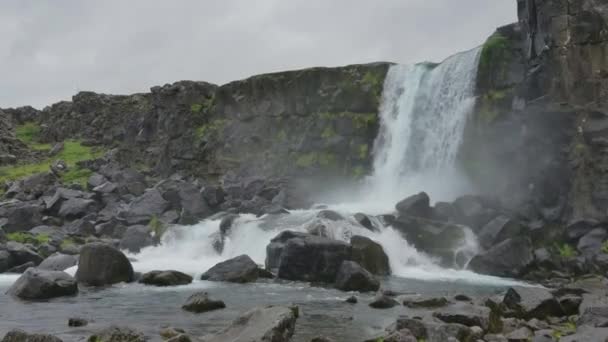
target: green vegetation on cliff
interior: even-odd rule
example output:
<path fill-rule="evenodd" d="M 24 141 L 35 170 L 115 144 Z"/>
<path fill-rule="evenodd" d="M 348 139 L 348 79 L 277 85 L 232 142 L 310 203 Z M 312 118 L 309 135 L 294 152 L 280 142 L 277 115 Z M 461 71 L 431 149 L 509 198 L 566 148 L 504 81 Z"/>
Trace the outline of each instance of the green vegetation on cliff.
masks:
<path fill-rule="evenodd" d="M 489 72 L 489 69 L 498 66 L 504 68 L 511 58 L 511 55 L 509 50 L 510 46 L 510 41 L 500 33 L 497 32 L 488 38 L 483 47 L 480 58 L 480 71 L 485 72 Z"/>
<path fill-rule="evenodd" d="M 39 143 L 38 138 L 41 130 L 40 125 L 33 122 L 28 122 L 23 124 L 16 127 L 15 130 L 16 137 L 31 148 L 31 149 L 44 151 L 45 150 L 50 150 L 52 145 L 48 144 Z"/>

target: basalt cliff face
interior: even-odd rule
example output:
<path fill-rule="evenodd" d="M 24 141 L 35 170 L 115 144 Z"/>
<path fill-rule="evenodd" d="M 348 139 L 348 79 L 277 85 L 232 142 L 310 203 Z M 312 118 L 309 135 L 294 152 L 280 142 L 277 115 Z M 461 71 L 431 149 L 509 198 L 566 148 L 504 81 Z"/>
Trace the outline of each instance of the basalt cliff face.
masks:
<path fill-rule="evenodd" d="M 608 25 L 608 2 L 592 0 L 561 0 L 555 1 L 517 0 L 519 22 L 498 29 L 485 44 L 480 63 L 478 78 L 479 99 L 474 117 L 469 123 L 461 156 L 463 165 L 483 193 L 499 196 L 514 209 L 528 219 L 549 222 L 594 219 L 604 221 L 608 213 L 608 149 Z"/>

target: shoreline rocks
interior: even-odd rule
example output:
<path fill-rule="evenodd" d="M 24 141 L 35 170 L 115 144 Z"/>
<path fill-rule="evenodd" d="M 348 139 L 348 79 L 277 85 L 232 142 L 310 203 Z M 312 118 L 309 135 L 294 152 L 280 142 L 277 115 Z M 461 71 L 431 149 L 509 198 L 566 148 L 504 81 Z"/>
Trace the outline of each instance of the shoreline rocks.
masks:
<path fill-rule="evenodd" d="M 75 277 L 79 283 L 89 286 L 101 286 L 110 285 L 122 282 L 130 282 L 134 280 L 134 272 L 131 263 L 124 254 L 115 248 L 105 244 L 98 243 L 86 244 L 81 248 L 77 271 Z"/>
<path fill-rule="evenodd" d="M 22 274 L 12 286 L 8 289 L 7 294 L 26 300 L 42 300 L 65 296 L 72 296 L 78 294 L 78 288 L 76 280 L 67 273 L 59 271 L 49 271 L 33 268 L 29 268 Z"/>

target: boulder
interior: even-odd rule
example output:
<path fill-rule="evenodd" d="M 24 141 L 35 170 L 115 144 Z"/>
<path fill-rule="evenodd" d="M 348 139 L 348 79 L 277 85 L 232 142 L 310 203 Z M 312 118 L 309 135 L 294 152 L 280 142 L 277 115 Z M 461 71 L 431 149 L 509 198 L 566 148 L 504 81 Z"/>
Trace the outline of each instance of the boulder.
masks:
<path fill-rule="evenodd" d="M 206 186 L 200 191 L 203 197 L 209 206 L 216 207 L 223 203 L 226 195 L 221 187 L 213 186 Z"/>
<path fill-rule="evenodd" d="M 154 216 L 160 217 L 169 207 L 169 203 L 162 196 L 158 189 L 149 189 L 140 196 L 134 199 L 126 210 L 120 213 L 120 216 L 126 218 L 131 223 L 146 223 Z"/>
<path fill-rule="evenodd" d="M 42 224 L 42 208 L 39 204 L 27 202 L 23 203 L 19 202 L 14 204 L 5 205 L 0 208 L 0 217 L 5 216 L 7 221 L 3 224 L 2 228 L 6 233 L 10 233 L 22 231 L 26 231 Z"/>
<path fill-rule="evenodd" d="M 208 293 L 204 292 L 199 292 L 190 296 L 182 307 L 183 310 L 196 313 L 201 313 L 221 309 L 225 308 L 226 306 L 224 302 L 220 300 L 214 300 L 209 298 Z"/>
<path fill-rule="evenodd" d="M 90 286 L 101 286 L 110 285 L 121 282 L 131 282 L 134 278 L 134 274 L 132 266 L 130 262 L 124 254 L 115 248 L 105 244 L 98 243 L 86 244 L 81 248 L 76 278 L 78 282 Z"/>
<path fill-rule="evenodd" d="M 352 249 L 351 259 L 373 274 L 377 275 L 386 276 L 391 274 L 391 271 L 388 257 L 380 244 L 366 237 L 360 236 L 353 236 L 350 241 Z"/>
<path fill-rule="evenodd" d="M 4 273 L 5 272 L 12 267 L 13 267 L 13 263 L 12 258 L 9 252 L 5 250 L 0 250 L 0 273 Z"/>
<path fill-rule="evenodd" d="M 386 295 L 380 295 L 376 297 L 375 297 L 371 303 L 370 302 L 369 306 L 376 309 L 388 309 L 396 306 L 400 304 L 394 299 Z"/>
<path fill-rule="evenodd" d="M 209 216 L 213 213 L 209 207 L 198 187 L 192 184 L 186 184 L 179 188 L 178 195 L 180 200 L 181 208 L 180 224 L 194 224 L 203 219 Z"/>
<path fill-rule="evenodd" d="M 369 217 L 366 215 L 362 213 L 356 213 L 354 216 L 355 221 L 365 228 L 373 232 L 377 231 L 377 229 L 373 224 Z"/>
<path fill-rule="evenodd" d="M 396 204 L 396 209 L 400 215 L 404 215 L 427 218 L 432 218 L 432 210 L 430 206 L 430 200 L 429 196 L 424 192 L 420 193 L 409 197 L 403 200 Z"/>
<path fill-rule="evenodd" d="M 155 242 L 151 234 L 151 231 L 149 227 L 141 225 L 136 225 L 127 228 L 120 242 L 119 247 L 123 250 L 127 250 L 132 253 L 139 253 L 141 250 L 143 248 L 154 245 Z"/>
<path fill-rule="evenodd" d="M 88 325 L 88 321 L 86 319 L 75 317 L 71 318 L 69 318 L 68 322 L 68 326 L 71 327 L 82 327 Z"/>
<path fill-rule="evenodd" d="M 285 244 L 280 255 L 278 263 L 278 271 L 277 276 L 282 279 L 315 282 L 333 283 L 340 267 L 343 261 L 350 259 L 351 253 L 351 249 L 350 245 L 344 242 L 316 236 L 309 235 L 290 239 Z M 267 260 L 270 256 L 267 253 Z"/>
<path fill-rule="evenodd" d="M 412 308 L 438 308 L 443 307 L 449 304 L 448 300 L 444 297 L 418 297 L 414 298 L 408 298 L 404 300 L 403 305 Z"/>
<path fill-rule="evenodd" d="M 7 273 L 11 273 L 20 274 L 24 273 L 27 269 L 32 268 L 37 266 L 32 262 L 27 262 L 27 263 L 15 266 L 7 270 Z"/>
<path fill-rule="evenodd" d="M 531 240 L 526 237 L 515 237 L 504 241 L 494 246 L 485 252 L 474 257 L 469 264 L 469 268 L 474 271 L 479 273 L 507 277 L 516 277 L 522 275 L 530 266 L 534 260 Z"/>
<path fill-rule="evenodd" d="M 478 234 L 478 239 L 481 246 L 485 249 L 491 248 L 492 246 L 505 240 L 511 238 L 518 236 L 522 230 L 522 226 L 517 222 L 506 216 L 500 215 L 482 227 Z"/>
<path fill-rule="evenodd" d="M 594 229 L 597 228 L 600 223 L 596 220 L 592 219 L 579 219 L 568 223 L 565 234 L 566 239 L 570 242 L 575 243 L 582 237 Z"/>
<path fill-rule="evenodd" d="M 343 291 L 355 291 L 364 292 L 377 291 L 381 284 L 376 280 L 372 274 L 355 262 L 351 261 L 344 261 L 341 266 L 336 277 L 335 283 L 335 287 Z"/>
<path fill-rule="evenodd" d="M 143 274 L 139 280 L 139 282 L 147 285 L 162 286 L 160 287 L 170 286 L 174 286 L 190 284 L 192 282 L 193 278 L 189 275 L 176 271 L 169 270 L 171 271 L 153 271 Z"/>
<path fill-rule="evenodd" d="M 13 329 L 6 334 L 2 340 L 2 342 L 63 342 L 61 339 L 55 336 L 47 334 L 29 334 L 21 330 L 17 329 Z"/>
<path fill-rule="evenodd" d="M 345 219 L 342 215 L 335 211 L 329 210 L 322 210 L 317 214 L 317 218 L 324 219 L 331 221 L 340 221 Z"/>
<path fill-rule="evenodd" d="M 603 252 L 602 251 L 602 246 L 604 242 L 608 236 L 608 234 L 604 228 L 595 228 L 580 238 L 577 245 L 577 249 L 583 256 L 591 257 Z"/>
<path fill-rule="evenodd" d="M 43 173 L 38 173 L 21 180 L 15 181 L 6 192 L 5 196 L 8 198 L 13 198 L 24 201 L 38 198 L 50 187 L 55 183 L 57 179 L 55 175 L 50 172 L 45 172 Z"/>
<path fill-rule="evenodd" d="M 98 173 L 93 173 L 88 179 L 87 183 L 87 187 L 90 191 L 91 190 L 99 186 L 100 186 L 108 181 L 106 177 Z"/>
<path fill-rule="evenodd" d="M 81 198 L 69 198 L 61 203 L 58 216 L 69 220 L 81 218 L 91 213 L 96 211 L 98 206 L 97 202 L 91 199 Z"/>
<path fill-rule="evenodd" d="M 87 237 L 96 233 L 95 227 L 94 223 L 90 220 L 86 218 L 82 218 L 74 221 L 65 226 L 63 229 L 69 233 L 69 234 L 82 236 L 83 237 Z"/>
<path fill-rule="evenodd" d="M 267 245 L 266 252 L 265 268 L 268 270 L 276 273 L 278 269 L 281 255 L 286 244 L 290 239 L 297 238 L 304 238 L 308 236 L 308 234 L 286 230 L 280 233 L 270 241 L 269 245 Z"/>
<path fill-rule="evenodd" d="M 137 331 L 128 327 L 118 326 L 111 326 L 97 332 L 93 335 L 89 337 L 88 341 L 95 342 L 145 342 L 148 340 L 143 333 Z"/>
<path fill-rule="evenodd" d="M 481 228 L 496 216 L 494 211 L 486 208 L 482 199 L 477 196 L 468 195 L 457 198 L 452 204 L 453 212 L 453 220 L 457 223 L 466 225 L 470 227 L 475 231 Z"/>
<path fill-rule="evenodd" d="M 257 280 L 259 276 L 258 267 L 256 263 L 247 255 L 241 255 L 217 264 L 207 271 L 201 276 L 201 280 L 218 281 L 241 283 L 253 282 Z"/>
<path fill-rule="evenodd" d="M 34 268 L 30 268 L 8 289 L 7 294 L 26 300 L 43 300 L 57 297 L 75 295 L 78 291 L 77 281 L 71 276 L 64 272 L 58 271 L 47 271 Z"/>
<path fill-rule="evenodd" d="M 599 326 L 608 327 L 608 305 L 601 305 L 597 304 L 599 305 L 590 306 L 585 309 L 580 316 L 577 321 L 577 326 L 585 326 L 583 325 L 592 326 Z"/>
<path fill-rule="evenodd" d="M 75 266 L 78 262 L 78 258 L 77 256 L 58 253 L 55 253 L 44 260 L 37 268 L 42 270 L 57 271 L 63 271 L 71 267 Z"/>
<path fill-rule="evenodd" d="M 446 323 L 451 323 L 460 324 L 468 327 L 472 327 L 476 326 L 481 327 L 484 331 L 490 329 L 490 316 L 491 310 L 486 307 L 473 305 L 461 302 L 454 305 L 439 309 L 437 309 L 433 312 L 433 316 Z"/>
<path fill-rule="evenodd" d="M 503 302 L 504 306 L 511 311 L 504 315 L 528 320 L 533 318 L 540 319 L 545 319 L 548 317 L 559 317 L 565 314 L 558 300 L 554 297 L 552 293 L 546 289 L 535 287 L 513 287 L 508 289 L 504 297 Z"/>
<path fill-rule="evenodd" d="M 227 341 L 236 342 L 265 342 L 269 341 L 276 342 L 289 342 L 294 333 L 296 320 L 298 316 L 297 309 L 278 306 L 268 306 L 270 307 L 256 308 L 245 313 L 234 321 L 231 325 L 217 334 L 212 336 L 207 336 L 202 339 L 207 342 L 223 342 Z"/>
<path fill-rule="evenodd" d="M 43 258 L 31 248 L 31 246 L 12 241 L 9 241 L 6 245 L 6 249 L 10 254 L 13 265 L 21 265 L 26 263 L 31 262 L 35 265 L 39 265 L 43 260 Z"/>
<path fill-rule="evenodd" d="M 8 239 L 6 239 L 6 234 L 2 228 L 0 226 L 0 243 L 3 242 L 4 242 Z"/>

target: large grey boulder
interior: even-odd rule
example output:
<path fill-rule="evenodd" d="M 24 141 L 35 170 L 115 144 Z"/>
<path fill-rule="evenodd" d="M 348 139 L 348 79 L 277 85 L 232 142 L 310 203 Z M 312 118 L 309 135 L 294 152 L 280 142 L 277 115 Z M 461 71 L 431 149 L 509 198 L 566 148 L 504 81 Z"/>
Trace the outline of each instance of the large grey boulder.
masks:
<path fill-rule="evenodd" d="M 7 191 L 5 195 L 8 198 L 13 198 L 24 201 L 38 198 L 50 187 L 57 181 L 56 176 L 50 172 L 45 172 L 43 173 L 39 173 L 14 182 Z"/>
<path fill-rule="evenodd" d="M 488 307 L 472 305 L 467 303 L 456 303 L 458 304 L 438 309 L 433 312 L 433 316 L 446 323 L 450 323 L 461 324 L 470 327 L 478 326 L 485 330 L 488 330 L 490 325 L 490 315 L 491 311 Z"/>
<path fill-rule="evenodd" d="M 430 218 L 432 217 L 432 210 L 430 206 L 430 200 L 429 196 L 425 192 L 421 192 L 421 193 L 411 196 L 403 200 L 396 204 L 396 209 L 400 215 L 407 215 L 419 217 Z"/>
<path fill-rule="evenodd" d="M 133 329 L 128 327 L 118 326 L 111 326 L 101 330 L 97 332 L 93 335 L 89 337 L 88 341 L 97 342 L 144 342 L 148 341 L 144 334 Z"/>
<path fill-rule="evenodd" d="M 289 239 L 285 244 L 280 254 L 278 264 L 278 277 L 282 279 L 318 282 L 333 283 L 340 267 L 345 260 L 350 260 L 351 254 L 351 249 L 350 245 L 344 242 L 316 236 L 308 235 Z M 268 252 L 267 258 L 271 255 Z M 276 256 L 276 252 L 271 253 Z"/>
<path fill-rule="evenodd" d="M 227 328 L 215 335 L 203 337 L 204 342 L 223 342 L 227 341 L 236 342 L 285 342 L 290 341 L 294 333 L 296 320 L 298 319 L 297 308 L 292 308 L 276 306 L 268 306 L 270 307 L 256 308 L 249 311 L 238 318 Z"/>
<path fill-rule="evenodd" d="M 224 302 L 220 300 L 214 300 L 209 297 L 208 293 L 204 292 L 199 292 L 190 296 L 182 307 L 183 310 L 196 313 L 201 313 L 225 308 L 226 306 Z"/>
<path fill-rule="evenodd" d="M 7 233 L 22 231 L 26 231 L 42 224 L 42 218 L 43 218 L 41 205 L 36 202 L 18 202 L 2 205 L 0 208 L 0 217 L 4 217 L 7 219 L 1 228 Z"/>
<path fill-rule="evenodd" d="M 129 223 L 135 224 L 140 223 L 146 223 L 154 216 L 160 217 L 169 207 L 169 203 L 162 196 L 158 189 L 149 189 L 140 196 L 134 199 L 126 210 L 120 213 L 121 216 L 127 219 Z"/>
<path fill-rule="evenodd" d="M 589 257 L 594 256 L 601 253 L 602 246 L 604 242 L 608 236 L 608 234 L 604 228 L 595 228 L 580 238 L 578 242 L 577 247 L 578 251 L 583 255 Z"/>
<path fill-rule="evenodd" d="M 26 263 L 31 262 L 35 265 L 39 265 L 44 259 L 28 245 L 26 245 L 13 241 L 9 241 L 6 245 L 6 249 L 10 254 L 13 265 L 21 265 Z"/>
<path fill-rule="evenodd" d="M 120 241 L 120 249 L 127 250 L 132 253 L 139 253 L 141 250 L 143 248 L 154 245 L 155 241 L 151 235 L 151 230 L 149 227 L 142 225 L 136 225 L 127 228 Z"/>
<path fill-rule="evenodd" d="M 12 267 L 13 267 L 13 263 L 11 255 L 8 251 L 4 250 L 0 250 L 0 273 L 4 273 L 5 272 Z"/>
<path fill-rule="evenodd" d="M 492 246 L 505 240 L 519 235 L 522 230 L 522 226 L 517 222 L 506 216 L 500 215 L 482 227 L 477 235 L 481 246 L 485 249 L 491 248 Z"/>
<path fill-rule="evenodd" d="M 24 331 L 17 329 L 13 329 L 7 333 L 1 341 L 2 342 L 63 342 L 61 339 L 55 336 L 47 334 L 29 334 Z"/>
<path fill-rule="evenodd" d="M 98 203 L 91 199 L 81 198 L 71 198 L 62 202 L 57 216 L 67 219 L 75 219 L 83 217 L 95 211 L 98 206 Z"/>
<path fill-rule="evenodd" d="M 548 317 L 559 317 L 565 314 L 558 300 L 554 297 L 552 293 L 546 289 L 538 287 L 513 287 L 508 289 L 503 299 L 503 303 L 510 311 L 506 315 L 528 320 L 533 318 L 540 319 L 545 319 Z"/>
<path fill-rule="evenodd" d="M 530 266 L 533 262 L 534 258 L 531 239 L 525 237 L 515 237 L 504 241 L 494 246 L 487 251 L 474 257 L 469 264 L 469 268 L 474 271 L 479 273 L 507 277 L 516 277 L 522 275 Z"/>
<path fill-rule="evenodd" d="M 75 266 L 78 262 L 78 258 L 77 256 L 58 253 L 55 253 L 44 260 L 37 268 L 42 270 L 57 271 L 63 271 L 71 267 Z"/>
<path fill-rule="evenodd" d="M 147 285 L 162 286 L 174 286 L 190 284 L 192 282 L 193 278 L 189 275 L 177 271 L 173 271 L 153 271 L 143 274 L 139 280 L 139 282 Z"/>
<path fill-rule="evenodd" d="M 218 281 L 222 281 L 240 283 L 255 282 L 259 276 L 259 272 L 257 264 L 247 255 L 241 255 L 217 264 L 207 271 L 201 276 L 201 280 Z"/>
<path fill-rule="evenodd" d="M 133 280 L 134 274 L 132 266 L 130 262 L 124 254 L 115 248 L 105 244 L 98 243 L 86 244 L 81 248 L 76 278 L 78 282 L 91 286 L 101 286 L 110 285 L 121 282 L 129 282 Z"/>
<path fill-rule="evenodd" d="M 391 274 L 389 259 L 382 246 L 378 243 L 366 237 L 360 236 L 353 236 L 350 241 L 352 249 L 351 259 L 373 274 L 377 275 L 386 276 Z"/>
<path fill-rule="evenodd" d="M 26 300 L 41 300 L 64 296 L 75 295 L 78 291 L 77 281 L 71 276 L 64 272 L 58 271 L 47 271 L 34 268 L 30 268 L 8 289 L 7 294 Z"/>
<path fill-rule="evenodd" d="M 304 238 L 310 235 L 309 234 L 297 232 L 287 230 L 280 233 L 270 241 L 266 248 L 266 254 L 265 267 L 267 270 L 277 273 L 279 265 L 281 256 L 286 243 L 291 239 L 296 238 Z"/>
<path fill-rule="evenodd" d="M 364 292 L 377 291 L 381 284 L 376 280 L 372 274 L 355 262 L 351 261 L 344 261 L 341 266 L 336 277 L 335 283 L 335 287 L 343 291 L 355 291 Z"/>

